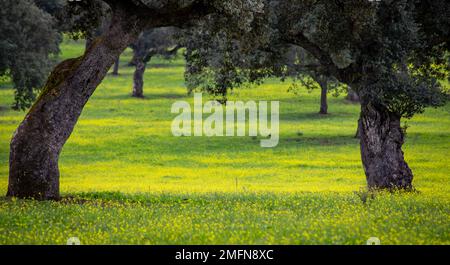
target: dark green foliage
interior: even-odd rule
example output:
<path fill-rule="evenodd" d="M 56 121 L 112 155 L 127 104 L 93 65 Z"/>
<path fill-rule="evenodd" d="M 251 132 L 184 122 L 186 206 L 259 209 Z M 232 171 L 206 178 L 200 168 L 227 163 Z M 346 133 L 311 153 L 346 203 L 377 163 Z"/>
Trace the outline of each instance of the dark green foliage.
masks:
<path fill-rule="evenodd" d="M 56 55 L 59 51 L 58 46 L 62 39 L 62 33 L 65 32 L 75 39 L 93 34 L 107 15 L 108 10 L 106 5 L 101 1 L 76 1 L 54 0 L 21 0 L 17 1 L 7 0 L 0 0 L 2 5 L 0 25 L 0 33 L 2 37 L 0 44 L 0 75 L 10 76 L 16 90 L 13 108 L 23 110 L 31 106 L 36 97 L 36 93 L 43 85 L 52 65 L 51 54 Z"/>
<path fill-rule="evenodd" d="M 194 80 L 193 85 L 202 86 L 216 94 L 217 87 L 232 87 L 240 84 L 242 80 L 252 80 L 269 76 L 309 76 L 313 74 L 333 77 L 338 81 L 352 87 L 361 97 L 364 104 L 368 103 L 380 105 L 399 116 L 409 118 L 429 106 L 441 106 L 446 98 L 442 88 L 437 80 L 447 78 L 449 71 L 449 60 L 447 52 L 449 47 L 450 2 L 444 0 L 438 1 L 392 1 L 370 2 L 365 0 L 353 1 L 296 1 L 292 0 L 284 1 L 266 0 L 264 7 L 264 13 L 256 13 L 250 29 L 243 35 L 224 34 L 224 39 L 217 41 L 206 38 L 193 37 L 195 44 L 187 57 L 188 65 L 187 78 Z M 287 47 L 292 45 L 303 47 L 305 56 L 297 57 L 297 61 L 287 60 L 284 56 Z M 198 31 L 203 33 L 214 30 L 207 22 Z M 230 48 L 222 48 L 224 43 L 234 43 Z M 211 34 L 204 34 L 211 38 Z"/>
<path fill-rule="evenodd" d="M 226 101 L 226 96 L 228 92 L 234 88 L 245 85 L 249 83 L 259 83 L 265 78 L 276 72 L 281 75 L 285 74 L 284 65 L 280 63 L 288 48 L 284 46 L 277 47 L 276 45 L 270 46 L 265 49 L 252 49 L 247 42 L 233 39 L 235 33 L 226 27 L 220 29 L 216 28 L 216 18 L 210 18 L 210 20 L 201 23 L 183 33 L 180 41 L 186 49 L 185 55 L 186 61 L 185 79 L 187 86 L 189 92 L 198 89 L 217 97 L 219 101 Z M 245 35 L 241 38 L 249 39 L 251 35 Z M 252 34 L 255 32 L 249 32 L 246 34 Z M 266 67 L 270 64 L 270 68 Z"/>
<path fill-rule="evenodd" d="M 59 24 L 64 32 L 68 33 L 70 37 L 74 39 L 91 38 L 100 35 L 106 26 L 110 15 L 110 8 L 103 1 L 97 0 L 91 0 L 89 1 L 71 1 L 66 4 L 60 16 L 58 16 Z"/>
<path fill-rule="evenodd" d="M 15 102 L 12 108 L 19 109 L 24 109 L 29 107 L 35 98 L 35 90 L 41 88 L 50 69 L 51 63 L 48 55 L 58 53 L 58 47 L 61 37 L 54 26 L 55 21 L 52 16 L 40 9 L 30 0 L 0 0 L 0 32 L 1 37 L 0 44 L 0 76 L 10 75 L 15 88 Z"/>

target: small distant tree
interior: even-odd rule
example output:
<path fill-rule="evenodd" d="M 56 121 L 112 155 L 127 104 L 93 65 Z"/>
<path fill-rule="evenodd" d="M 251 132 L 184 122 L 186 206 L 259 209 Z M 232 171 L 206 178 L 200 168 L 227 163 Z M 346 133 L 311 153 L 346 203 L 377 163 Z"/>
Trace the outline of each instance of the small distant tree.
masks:
<path fill-rule="evenodd" d="M 135 67 L 133 78 L 133 85 L 132 96 L 140 98 L 144 97 L 143 90 L 144 81 L 143 78 L 147 65 L 153 56 L 159 55 L 168 59 L 176 54 L 180 46 L 176 44 L 175 36 L 176 32 L 176 29 L 172 27 L 164 27 L 162 28 L 158 28 L 152 29 L 142 32 L 136 42 L 129 46 L 133 49 L 133 56 L 131 64 Z"/>
<path fill-rule="evenodd" d="M 290 89 L 288 90 L 298 93 L 299 89 L 304 87 L 309 91 L 316 89 L 320 89 L 320 105 L 319 114 L 328 114 L 328 101 L 327 96 L 329 91 L 334 91 L 337 96 L 341 89 L 340 83 L 333 76 L 329 76 L 317 60 L 309 52 L 298 46 L 292 46 L 288 51 L 284 59 L 286 66 L 286 74 L 294 79 Z"/>
<path fill-rule="evenodd" d="M 120 57 L 118 58 L 117 58 L 113 66 L 113 69 L 111 74 L 115 76 L 118 76 L 119 74 L 120 61 Z"/>

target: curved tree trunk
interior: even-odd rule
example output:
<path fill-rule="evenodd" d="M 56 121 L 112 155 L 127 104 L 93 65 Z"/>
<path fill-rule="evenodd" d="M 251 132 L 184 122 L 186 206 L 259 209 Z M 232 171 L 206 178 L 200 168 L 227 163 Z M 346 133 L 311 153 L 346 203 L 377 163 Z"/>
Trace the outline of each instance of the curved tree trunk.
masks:
<path fill-rule="evenodd" d="M 145 72 L 146 64 L 142 59 L 143 58 L 136 58 L 135 63 L 135 69 L 133 77 L 133 87 L 132 96 L 135 97 L 142 98 L 144 97 L 143 92 L 143 83 L 144 85 L 143 77 Z"/>
<path fill-rule="evenodd" d="M 327 85 L 328 83 L 326 79 L 324 79 L 319 82 L 319 83 L 321 90 L 320 109 L 319 113 L 322 114 L 328 114 L 327 94 Z"/>
<path fill-rule="evenodd" d="M 118 8 L 114 13 L 109 29 L 100 37 L 92 42 L 82 57 L 67 60 L 59 64 L 53 71 L 48 79 L 43 91 L 38 99 L 15 132 L 11 141 L 10 148 L 9 180 L 7 195 L 21 198 L 50 199 L 59 199 L 59 179 L 58 158 L 64 144 L 70 135 L 84 106 L 111 66 L 126 47 L 136 38 L 142 27 L 138 18 Z"/>
<path fill-rule="evenodd" d="M 361 124 L 360 133 L 361 156 L 369 188 L 394 189 L 411 189 L 413 176 L 412 172 L 405 161 L 403 153 L 401 148 L 404 142 L 404 135 L 400 123 L 400 117 L 382 107 L 375 106 L 371 104 L 362 104 L 360 124 Z"/>
<path fill-rule="evenodd" d="M 112 75 L 116 76 L 120 74 L 118 72 L 119 68 L 120 58 L 118 57 L 114 64 L 113 68 Z"/>

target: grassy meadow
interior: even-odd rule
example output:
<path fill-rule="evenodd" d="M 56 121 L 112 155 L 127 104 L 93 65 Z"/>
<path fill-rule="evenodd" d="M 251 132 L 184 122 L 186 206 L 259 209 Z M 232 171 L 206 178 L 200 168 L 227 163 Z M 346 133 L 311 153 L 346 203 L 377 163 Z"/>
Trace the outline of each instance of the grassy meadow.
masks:
<path fill-rule="evenodd" d="M 347 102 L 343 97 L 329 97 L 329 115 L 319 115 L 319 90 L 308 93 L 305 89 L 297 95 L 287 91 L 291 83 L 269 80 L 263 85 L 234 90 L 229 100 L 280 100 L 280 141 L 276 148 L 260 148 L 261 137 L 175 137 L 171 135 L 171 123 L 176 114 L 170 113 L 171 105 L 178 100 L 193 102 L 193 96 L 187 96 L 183 78 L 184 64 L 182 56 L 170 61 L 154 58 L 145 72 L 144 99 L 131 98 L 133 67 L 126 67 L 132 53 L 128 49 L 121 57 L 120 76 L 108 75 L 86 105 L 73 133 L 64 147 L 59 160 L 63 200 L 59 202 L 41 202 L 0 197 L 0 244 L 65 244 L 68 237 L 78 236 L 83 244 L 364 244 L 369 237 L 379 237 L 382 244 L 450 244 L 450 104 L 438 109 L 430 109 L 408 121 L 407 139 L 404 148 L 406 159 L 415 175 L 414 183 L 418 193 L 380 193 L 370 197 L 364 192 L 365 178 L 360 158 L 358 139 L 354 138 L 360 105 Z M 13 91 L 9 82 L 4 80 L 0 82 L 0 195 L 7 194 L 9 143 L 14 131 L 26 113 L 11 110 Z M 83 42 L 64 41 L 60 59 L 79 56 L 85 47 Z"/>

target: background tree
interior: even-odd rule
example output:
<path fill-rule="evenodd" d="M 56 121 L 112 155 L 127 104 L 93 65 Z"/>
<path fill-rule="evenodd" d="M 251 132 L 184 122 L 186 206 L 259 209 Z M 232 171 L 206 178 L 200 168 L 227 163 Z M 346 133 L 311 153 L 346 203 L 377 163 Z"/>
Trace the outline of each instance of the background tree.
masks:
<path fill-rule="evenodd" d="M 134 65 L 135 69 L 133 77 L 133 85 L 132 96 L 141 98 L 144 97 L 143 90 L 144 81 L 143 77 L 147 65 L 153 56 L 160 55 L 169 58 L 176 55 L 179 47 L 176 43 L 175 39 L 176 29 L 172 27 L 165 27 L 161 28 L 158 28 L 147 30 L 141 33 L 138 39 L 131 46 L 133 53 L 132 65 Z"/>
<path fill-rule="evenodd" d="M 16 1 L 8 0 L 0 0 L 1 9 L 0 10 L 0 35 L 2 36 L 0 42 L 0 76 L 10 76 L 15 90 L 15 98 L 13 106 L 14 109 L 24 109 L 30 106 L 35 98 L 35 92 L 41 88 L 49 71 L 52 64 L 51 57 L 59 52 L 59 44 L 61 40 L 61 36 L 58 32 L 55 25 L 55 19 L 49 14 L 39 8 L 30 0 L 20 0 Z"/>
<path fill-rule="evenodd" d="M 118 76 L 119 74 L 120 61 L 120 57 L 118 58 L 117 58 L 113 66 L 113 69 L 111 74 L 115 76 Z"/>
<path fill-rule="evenodd" d="M 289 90 L 298 93 L 298 90 L 305 86 L 308 91 L 316 89 L 320 89 L 320 105 L 319 114 L 328 114 L 328 103 L 327 96 L 329 91 L 335 91 L 334 95 L 339 95 L 340 90 L 344 90 L 343 89 L 339 82 L 333 77 L 328 75 L 324 68 L 320 64 L 311 54 L 302 48 L 297 46 L 291 46 L 286 55 L 285 63 L 287 75 L 293 78 L 293 82 Z"/>
<path fill-rule="evenodd" d="M 273 66 L 279 61 L 290 59 L 285 57 L 288 53 L 288 46 L 282 46 L 278 47 L 272 46 L 265 47 L 266 50 L 250 47 L 242 47 L 247 43 L 233 39 L 233 32 L 228 32 L 227 28 L 217 28 L 217 19 L 207 19 L 196 25 L 188 30 L 183 31 L 179 38 L 181 45 L 186 48 L 185 55 L 186 62 L 185 71 L 185 80 L 187 88 L 189 94 L 195 90 L 206 92 L 213 96 L 220 102 L 225 102 L 227 99 L 227 94 L 235 88 L 253 83 L 261 83 L 264 78 L 270 76 L 269 70 L 258 66 L 267 64 L 271 61 Z M 280 68 L 284 67 L 284 64 L 279 64 Z M 245 49 L 249 49 L 246 53 L 242 52 Z M 285 72 L 280 70 L 283 74 L 284 77 Z"/>
<path fill-rule="evenodd" d="M 272 75 L 276 74 L 284 80 L 288 77 L 293 78 L 293 82 L 289 90 L 297 94 L 302 85 L 310 91 L 317 88 L 321 90 L 319 114 L 328 114 L 327 94 L 329 90 L 337 91 L 342 89 L 336 79 L 327 75 L 317 60 L 301 47 L 292 45 L 265 47 L 265 51 L 255 49 L 241 57 L 242 43 L 236 40 L 227 40 L 225 31 L 212 34 L 207 28 L 214 22 L 209 22 L 186 31 L 180 36 L 180 42 L 187 47 L 185 52 L 186 64 L 185 78 L 189 94 L 196 89 L 212 94 L 220 101 L 224 102 L 229 91 L 236 87 L 243 86 L 249 83 L 258 83 L 269 74 L 265 64 L 269 62 L 278 68 L 271 67 Z M 254 66 L 260 68 L 252 71 L 247 63 L 239 63 L 240 59 L 247 62 L 250 60 L 254 62 Z"/>
<path fill-rule="evenodd" d="M 67 32 L 73 37 L 78 38 L 83 34 L 80 25 L 97 24 L 94 19 L 86 20 L 86 17 L 91 17 L 99 3 L 98 1 L 85 1 L 86 8 L 80 9 L 76 12 L 68 12 L 67 6 L 71 6 L 70 2 L 63 0 L 23 0 L 17 1 L 1 0 L 2 8 L 2 19 L 0 27 L 4 37 L 0 45 L 1 63 L 0 75 L 11 77 L 15 92 L 15 98 L 12 108 L 18 110 L 24 110 L 32 104 L 41 88 L 59 52 L 59 45 L 62 40 L 62 33 Z"/>

